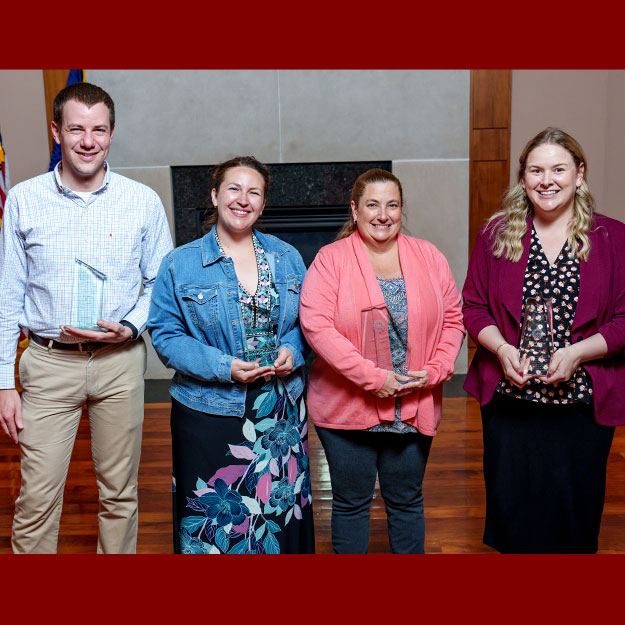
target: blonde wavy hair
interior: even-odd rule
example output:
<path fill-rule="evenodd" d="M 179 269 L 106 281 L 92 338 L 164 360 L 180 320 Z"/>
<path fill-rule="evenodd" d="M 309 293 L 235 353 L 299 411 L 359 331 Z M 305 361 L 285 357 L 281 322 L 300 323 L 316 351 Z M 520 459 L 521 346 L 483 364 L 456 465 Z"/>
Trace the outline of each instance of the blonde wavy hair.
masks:
<path fill-rule="evenodd" d="M 399 191 L 402 209 L 403 212 L 404 200 L 402 187 L 398 178 L 389 171 L 375 168 L 368 170 L 359 176 L 354 183 L 351 195 L 351 199 L 357 207 L 363 195 L 368 184 L 379 183 L 392 182 L 396 184 Z M 357 229 L 350 206 L 348 209 L 348 216 L 346 220 L 335 238 L 335 241 L 348 237 Z"/>
<path fill-rule="evenodd" d="M 508 260 L 516 262 L 522 257 L 523 249 L 521 241 L 527 232 L 527 218 L 533 208 L 522 185 L 521 181 L 524 175 L 528 157 L 532 150 L 543 144 L 553 144 L 561 146 L 570 153 L 577 170 L 582 163 L 584 167 L 582 185 L 577 189 L 574 200 L 573 215 L 569 223 L 568 246 L 571 257 L 579 256 L 583 260 L 587 260 L 590 250 L 590 243 L 587 233 L 592 227 L 595 209 L 595 202 L 587 182 L 588 165 L 581 145 L 570 135 L 558 128 L 548 127 L 539 133 L 527 143 L 520 156 L 516 184 L 509 188 L 502 200 L 502 208 L 488 220 L 488 226 L 492 224 L 494 237 L 493 253 L 496 258 L 503 256 Z"/>

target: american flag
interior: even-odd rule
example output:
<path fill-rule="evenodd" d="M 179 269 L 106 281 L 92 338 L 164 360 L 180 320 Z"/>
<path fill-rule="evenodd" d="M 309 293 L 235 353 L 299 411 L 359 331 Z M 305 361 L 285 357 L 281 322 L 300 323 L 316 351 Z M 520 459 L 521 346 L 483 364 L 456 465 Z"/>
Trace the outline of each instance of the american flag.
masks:
<path fill-rule="evenodd" d="M 85 70 L 77 70 L 73 69 L 69 71 L 66 86 L 79 82 L 85 82 Z M 50 160 L 49 169 L 48 171 L 53 171 L 57 164 L 61 159 L 61 152 L 60 145 L 54 142 Z"/>
<path fill-rule="evenodd" d="M 0 225 L 1 225 L 6 198 L 10 187 L 10 183 L 8 167 L 2 141 L 2 136 L 0 132 Z M 28 338 L 22 333 L 20 333 L 19 342 L 19 346 L 24 350 L 28 344 Z"/>
<path fill-rule="evenodd" d="M 2 142 L 2 136 L 0 132 L 0 225 L 2 219 L 4 206 L 5 204 L 6 198 L 10 185 L 8 168 Z"/>

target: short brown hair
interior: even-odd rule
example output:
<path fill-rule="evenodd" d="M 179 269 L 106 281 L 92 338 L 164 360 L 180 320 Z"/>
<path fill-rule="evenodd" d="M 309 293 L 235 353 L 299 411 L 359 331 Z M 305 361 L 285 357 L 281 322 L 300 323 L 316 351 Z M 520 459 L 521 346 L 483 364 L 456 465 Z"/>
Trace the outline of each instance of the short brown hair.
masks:
<path fill-rule="evenodd" d="M 114 128 L 115 124 L 115 113 L 113 100 L 106 91 L 97 86 L 87 82 L 78 82 L 67 86 L 58 93 L 54 99 L 53 106 L 53 120 L 57 126 L 61 126 L 63 109 L 66 103 L 70 100 L 75 100 L 84 104 L 90 108 L 96 104 L 101 103 L 105 104 L 109 110 L 110 126 L 111 132 Z"/>

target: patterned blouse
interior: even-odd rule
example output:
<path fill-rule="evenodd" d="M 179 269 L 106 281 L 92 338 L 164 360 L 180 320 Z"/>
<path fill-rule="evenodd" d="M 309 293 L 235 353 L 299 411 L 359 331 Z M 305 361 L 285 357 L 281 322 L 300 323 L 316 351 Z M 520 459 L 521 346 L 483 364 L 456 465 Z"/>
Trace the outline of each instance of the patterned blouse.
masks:
<path fill-rule="evenodd" d="M 376 277 L 382 291 L 389 315 L 388 327 L 393 367 L 395 372 L 403 375 L 407 374 L 406 351 L 408 336 L 407 301 L 404 281 L 402 276 L 396 278 L 386 279 Z M 395 401 L 395 417 L 393 422 L 386 422 L 371 427 L 366 431 L 373 432 L 415 433 L 418 429 L 401 421 L 401 398 L 397 397 Z"/>
<path fill-rule="evenodd" d="M 553 323 L 553 352 L 571 344 L 571 330 L 579 294 L 579 257 L 570 258 L 568 244 L 566 242 L 552 266 L 549 262 L 533 227 L 523 289 L 523 313 L 528 298 L 538 296 L 552 299 Z M 565 404 L 576 402 L 590 403 L 592 398 L 592 388 L 590 379 L 584 368 L 580 366 L 573 374 L 569 381 L 556 384 L 545 384 L 533 378 L 523 389 L 519 389 L 504 378 L 497 387 L 497 391 L 518 398 L 542 403 Z"/>
<path fill-rule="evenodd" d="M 238 280 L 239 292 L 239 299 L 244 327 L 246 342 L 244 356 L 244 360 L 251 361 L 260 358 L 260 366 L 272 365 L 276 361 L 278 351 L 276 338 L 279 315 L 279 296 L 275 286 L 265 252 L 254 234 L 252 234 L 258 274 L 258 284 L 256 293 L 250 295 L 243 285 Z M 215 230 L 215 237 L 220 250 L 226 256 L 218 237 Z"/>

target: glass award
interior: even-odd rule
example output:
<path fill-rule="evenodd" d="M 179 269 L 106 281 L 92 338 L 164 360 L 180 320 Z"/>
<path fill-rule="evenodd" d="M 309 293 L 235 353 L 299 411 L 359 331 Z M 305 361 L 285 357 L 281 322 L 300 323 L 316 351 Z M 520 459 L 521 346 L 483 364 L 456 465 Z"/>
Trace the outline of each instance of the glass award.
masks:
<path fill-rule="evenodd" d="M 388 314 L 386 305 L 382 304 L 361 310 L 361 352 L 363 357 L 372 361 L 377 367 L 392 371 L 393 367 L 388 328 Z"/>
<path fill-rule="evenodd" d="M 277 358 L 278 350 L 276 340 L 276 335 L 270 331 L 261 331 L 257 329 L 251 328 L 245 331 L 246 346 L 247 348 L 244 352 L 244 360 L 251 362 L 260 358 L 259 366 L 273 366 Z"/>
<path fill-rule="evenodd" d="M 252 298 L 243 304 L 247 311 L 248 324 L 244 322 L 245 332 L 245 341 L 244 360 L 250 362 L 260 359 L 259 366 L 273 366 L 277 358 L 278 351 L 277 340 L 277 316 L 279 309 L 275 307 L 265 307 L 258 305 L 256 298 Z"/>
<path fill-rule="evenodd" d="M 553 350 L 553 327 L 552 304 L 552 298 L 530 297 L 526 299 L 519 350 L 521 358 L 526 355 L 527 361 L 524 368 L 524 374 L 539 376 L 546 375 Z"/>
<path fill-rule="evenodd" d="M 102 331 L 108 331 L 97 325 L 97 320 L 102 319 L 103 298 L 106 275 L 79 259 L 75 259 L 73 279 L 72 302 L 70 325 L 79 329 Z"/>

